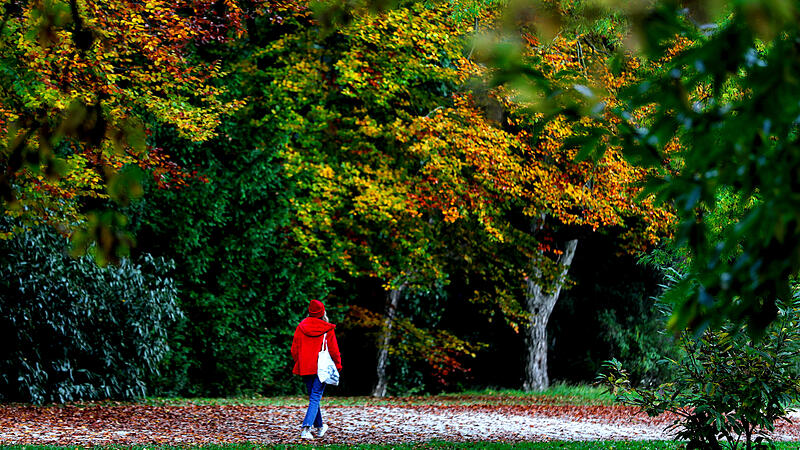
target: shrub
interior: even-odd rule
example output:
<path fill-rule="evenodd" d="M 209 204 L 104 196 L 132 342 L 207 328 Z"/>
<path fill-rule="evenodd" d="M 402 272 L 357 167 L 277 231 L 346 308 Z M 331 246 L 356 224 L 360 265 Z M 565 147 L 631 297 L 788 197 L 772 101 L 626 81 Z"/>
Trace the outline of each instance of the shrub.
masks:
<path fill-rule="evenodd" d="M 608 361 L 602 380 L 623 403 L 640 407 L 651 416 L 669 411 L 679 416 L 671 427 L 678 430 L 677 437 L 689 441 L 688 448 L 745 448 L 764 447 L 768 442 L 776 420 L 786 418 L 788 405 L 800 398 L 800 381 L 797 376 L 797 359 L 800 354 L 800 301 L 796 300 L 780 308 L 779 319 L 758 339 L 751 338 L 746 326 L 729 323 L 717 330 L 707 330 L 698 337 L 683 333 L 678 341 L 685 354 L 683 358 L 667 361 L 675 368 L 676 378 L 655 388 L 633 388 L 627 374 L 618 361 Z"/>
<path fill-rule="evenodd" d="M 67 240 L 50 229 L 40 228 L 22 233 L 7 241 L 0 241 L 0 266 L 5 274 L 0 283 L 0 378 L 0 399 L 39 403 L 108 398 L 128 399 L 146 395 L 144 379 L 157 365 L 167 350 L 166 325 L 181 315 L 175 303 L 176 291 L 172 281 L 162 275 L 169 264 L 145 254 L 135 262 L 124 258 L 117 266 L 100 267 L 89 257 L 72 258 L 67 253 Z"/>

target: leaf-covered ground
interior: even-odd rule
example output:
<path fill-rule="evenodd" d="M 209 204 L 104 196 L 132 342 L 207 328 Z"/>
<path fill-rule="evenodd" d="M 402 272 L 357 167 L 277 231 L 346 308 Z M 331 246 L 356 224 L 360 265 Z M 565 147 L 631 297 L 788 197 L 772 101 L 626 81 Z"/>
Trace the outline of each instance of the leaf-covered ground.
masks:
<path fill-rule="evenodd" d="M 668 416 L 649 418 L 628 407 L 609 405 L 509 404 L 410 404 L 323 405 L 324 420 L 331 426 L 328 434 L 317 442 L 334 444 L 419 442 L 442 440 L 457 442 L 498 441 L 513 442 L 559 440 L 665 440 L 671 437 L 663 430 L 673 419 Z M 196 405 L 87 404 L 40 407 L 9 405 L 0 406 L 0 444 L 104 445 L 109 444 L 196 444 L 250 442 L 268 444 L 299 443 L 298 426 L 305 412 L 304 406 L 280 405 Z M 800 424 L 779 423 L 775 439 L 800 441 Z"/>

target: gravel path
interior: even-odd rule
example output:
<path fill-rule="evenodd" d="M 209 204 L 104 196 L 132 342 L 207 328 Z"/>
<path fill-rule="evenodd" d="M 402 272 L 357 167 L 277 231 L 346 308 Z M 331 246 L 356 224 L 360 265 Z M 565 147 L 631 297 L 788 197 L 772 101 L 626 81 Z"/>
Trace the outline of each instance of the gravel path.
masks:
<path fill-rule="evenodd" d="M 418 442 L 436 439 L 454 441 L 505 441 L 509 442 L 559 440 L 656 440 L 671 439 L 664 429 L 671 421 L 670 417 L 649 418 L 630 408 L 615 406 L 493 405 L 461 406 L 410 406 L 324 406 L 323 413 L 330 430 L 320 443 L 385 443 Z M 298 442 L 298 424 L 306 408 L 295 406 L 159 406 L 128 405 L 124 406 L 65 406 L 38 408 L 23 406 L 0 406 L 0 444 L 47 444 L 70 445 L 147 444 L 161 443 L 186 444 L 245 442 L 273 444 Z M 800 424 L 780 423 L 776 429 L 775 439 L 800 441 Z M 794 422 L 800 422 L 800 413 L 792 415 Z"/>

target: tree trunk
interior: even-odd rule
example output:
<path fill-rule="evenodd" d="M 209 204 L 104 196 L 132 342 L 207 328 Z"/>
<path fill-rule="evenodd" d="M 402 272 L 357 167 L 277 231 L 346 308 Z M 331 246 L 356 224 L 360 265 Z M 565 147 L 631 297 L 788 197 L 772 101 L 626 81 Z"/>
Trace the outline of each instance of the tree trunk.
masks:
<path fill-rule="evenodd" d="M 527 334 L 528 351 L 525 370 L 525 380 L 523 386 L 524 391 L 539 391 L 549 388 L 549 380 L 547 372 L 547 333 L 546 329 L 549 318 L 557 301 L 576 250 L 578 240 L 574 239 L 567 242 L 564 252 L 557 260 L 561 270 L 550 292 L 545 291 L 538 282 L 541 273 L 534 263 L 533 276 L 529 277 L 527 283 L 526 307 L 531 316 Z"/>
<path fill-rule="evenodd" d="M 401 293 L 405 285 L 401 285 L 398 289 L 393 289 L 388 292 L 386 306 L 383 330 L 379 345 L 377 367 L 376 371 L 377 375 L 377 382 L 372 393 L 372 397 L 382 397 L 386 396 L 387 384 L 386 368 L 388 356 L 389 347 L 392 335 L 393 324 Z"/>

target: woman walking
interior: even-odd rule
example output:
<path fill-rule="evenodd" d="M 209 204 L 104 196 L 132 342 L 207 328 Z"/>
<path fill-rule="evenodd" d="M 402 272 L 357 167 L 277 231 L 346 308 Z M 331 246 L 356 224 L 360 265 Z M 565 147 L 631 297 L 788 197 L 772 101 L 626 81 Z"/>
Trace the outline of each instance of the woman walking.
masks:
<path fill-rule="evenodd" d="M 295 331 L 291 351 L 294 362 L 293 374 L 302 376 L 309 394 L 309 405 L 302 425 L 300 437 L 304 439 L 314 439 L 310 429 L 313 425 L 316 436 L 321 439 L 329 427 L 323 423 L 320 408 L 320 401 L 322 397 L 325 385 L 317 376 L 317 363 L 318 355 L 325 341 L 331 357 L 337 368 L 341 370 L 341 359 L 337 341 L 334 332 L 335 325 L 328 322 L 323 303 L 317 300 L 311 300 L 308 307 L 308 316 L 300 322 Z"/>

